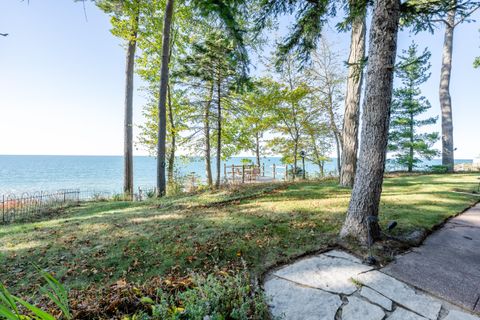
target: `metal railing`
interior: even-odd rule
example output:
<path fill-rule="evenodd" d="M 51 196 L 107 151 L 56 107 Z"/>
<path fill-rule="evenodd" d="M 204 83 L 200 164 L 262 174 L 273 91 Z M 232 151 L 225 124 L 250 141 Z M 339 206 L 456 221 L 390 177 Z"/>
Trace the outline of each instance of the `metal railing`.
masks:
<path fill-rule="evenodd" d="M 9 194 L 0 196 L 0 204 L 1 222 L 5 224 L 10 222 L 24 220 L 48 211 L 53 211 L 77 203 L 81 200 L 80 194 L 80 190 L 76 189 L 70 189 L 66 190 L 61 190 L 53 192 L 45 192 L 23 193 L 21 195 Z"/>
<path fill-rule="evenodd" d="M 5 224 L 17 221 L 23 221 L 62 209 L 73 205 L 77 205 L 81 202 L 94 201 L 105 201 L 118 198 L 118 200 L 126 199 L 122 194 L 112 191 L 84 190 L 76 189 L 64 189 L 52 192 L 39 191 L 39 192 L 16 194 L 8 194 L 0 195 L 0 224 Z M 143 201 L 147 199 L 154 190 L 153 188 L 139 187 L 137 192 L 128 200 Z"/>

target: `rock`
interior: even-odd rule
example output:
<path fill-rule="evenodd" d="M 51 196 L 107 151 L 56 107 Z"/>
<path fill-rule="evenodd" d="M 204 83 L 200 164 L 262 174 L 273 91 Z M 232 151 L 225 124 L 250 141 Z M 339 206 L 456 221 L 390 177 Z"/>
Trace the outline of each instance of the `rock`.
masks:
<path fill-rule="evenodd" d="M 343 307 L 342 312 L 342 320 L 382 320 L 385 315 L 384 311 L 379 307 L 356 297 L 348 297 L 348 304 Z"/>
<path fill-rule="evenodd" d="M 321 290 L 299 286 L 289 281 L 273 277 L 265 283 L 264 288 L 268 303 L 272 314 L 275 318 L 279 318 L 287 320 L 333 320 L 338 309 L 341 306 L 342 302 L 339 296 Z"/>
<path fill-rule="evenodd" d="M 420 316 L 412 312 L 407 310 L 400 307 L 396 307 L 398 308 L 385 320 L 426 320 L 426 318 Z"/>
<path fill-rule="evenodd" d="M 443 320 L 480 320 L 480 318 L 476 316 L 459 311 L 455 310 L 451 310 L 448 314 Z"/>
<path fill-rule="evenodd" d="M 389 276 L 378 271 L 369 271 L 371 272 L 364 273 L 354 277 L 354 279 L 371 288 L 388 298 L 405 307 L 429 319 L 436 320 L 441 308 L 441 303 L 434 299 L 417 293 L 411 288 L 405 284 Z"/>
<path fill-rule="evenodd" d="M 365 286 L 361 288 L 360 294 L 371 302 L 376 304 L 382 307 L 388 311 L 392 311 L 392 305 L 393 305 L 392 301 L 375 291 Z"/>
<path fill-rule="evenodd" d="M 335 250 L 331 250 L 322 254 L 330 257 L 341 258 L 357 263 L 362 263 L 362 261 L 356 257 L 352 255 L 342 251 Z"/>
<path fill-rule="evenodd" d="M 285 267 L 273 273 L 277 276 L 300 284 L 334 293 L 350 294 L 357 290 L 357 288 L 351 279 L 360 273 L 368 271 L 372 269 L 372 267 L 353 262 L 347 259 L 330 257 L 323 255 L 307 258 Z"/>
<path fill-rule="evenodd" d="M 415 245 L 419 245 L 425 238 L 427 234 L 425 230 L 424 229 L 420 229 L 412 232 L 406 236 L 401 240 L 403 240 L 410 243 Z"/>

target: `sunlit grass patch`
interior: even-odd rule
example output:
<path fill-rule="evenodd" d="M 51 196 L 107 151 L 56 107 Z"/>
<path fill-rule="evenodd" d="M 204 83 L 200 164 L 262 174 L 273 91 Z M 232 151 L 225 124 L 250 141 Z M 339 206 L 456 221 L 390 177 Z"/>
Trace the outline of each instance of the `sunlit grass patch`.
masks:
<path fill-rule="evenodd" d="M 287 184 L 245 186 L 218 192 L 213 191 L 189 196 L 168 197 L 161 200 L 149 200 L 142 203 L 120 202 L 107 202 L 91 203 L 70 209 L 56 219 L 0 226 L 0 280 L 15 292 L 33 292 L 40 279 L 32 267 L 31 261 L 51 272 L 69 288 L 105 287 L 123 278 L 129 282 L 146 283 L 153 277 L 182 276 L 192 271 L 209 272 L 216 267 L 234 270 L 241 266 L 241 259 L 245 260 L 249 269 L 258 276 L 271 267 L 308 252 L 324 249 L 335 243 L 348 206 L 350 190 L 338 187 L 335 179 L 318 182 L 302 182 Z M 394 233 L 401 235 L 420 229 L 428 229 L 476 202 L 478 197 L 451 192 L 457 188 L 474 191 L 478 183 L 476 174 L 456 174 L 450 175 L 401 176 L 385 179 L 380 211 L 380 221 L 383 226 L 391 220 L 397 220 L 398 226 Z"/>

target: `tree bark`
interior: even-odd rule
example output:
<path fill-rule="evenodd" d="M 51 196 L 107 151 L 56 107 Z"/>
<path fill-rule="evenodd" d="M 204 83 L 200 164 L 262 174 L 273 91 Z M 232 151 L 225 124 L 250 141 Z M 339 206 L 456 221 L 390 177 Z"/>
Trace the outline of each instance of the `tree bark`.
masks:
<path fill-rule="evenodd" d="M 369 57 L 366 79 L 367 79 L 362 122 L 361 140 L 359 160 L 347 216 L 341 231 L 341 237 L 350 236 L 364 243 L 367 241 L 367 221 L 370 221 L 372 239 L 378 239 L 380 235 L 380 229 L 378 223 L 373 219 L 366 219 L 370 216 L 378 217 L 380 197 L 381 195 L 386 156 L 393 82 L 393 74 L 395 62 L 400 6 L 400 0 L 377 0 L 374 4 L 370 34 Z"/>
<path fill-rule="evenodd" d="M 205 107 L 204 116 L 204 123 L 205 145 L 205 160 L 206 172 L 207 184 L 210 188 L 212 186 L 213 182 L 211 166 L 211 157 L 210 134 L 210 108 L 213 97 L 214 83 L 212 80 L 210 91 L 207 102 Z"/>
<path fill-rule="evenodd" d="M 165 196 L 166 188 L 165 166 L 166 142 L 166 105 L 167 87 L 169 79 L 169 64 L 170 42 L 171 27 L 173 15 L 174 0 L 167 0 L 165 11 L 163 26 L 162 51 L 162 58 L 160 74 L 160 83 L 158 112 L 159 116 L 158 131 L 157 160 L 157 197 Z"/>
<path fill-rule="evenodd" d="M 128 43 L 126 59 L 126 72 L 125 93 L 124 138 L 124 193 L 130 200 L 133 195 L 133 100 L 134 78 L 135 54 L 137 42 L 136 38 L 137 38 L 139 19 L 139 11 L 137 11 L 134 22 L 131 38 Z"/>
<path fill-rule="evenodd" d="M 341 137 L 337 134 L 336 133 L 334 134 L 336 143 L 337 162 L 337 168 L 339 175 L 342 169 L 342 165 L 341 161 L 342 153 L 341 148 L 342 150 L 342 145 L 340 141 L 341 141 Z"/>
<path fill-rule="evenodd" d="M 455 20 L 455 11 L 453 8 L 448 14 L 445 26 L 445 33 L 444 40 L 442 61 L 440 81 L 439 94 L 442 118 L 442 165 L 447 166 L 448 168 L 448 172 L 454 172 L 454 154 L 453 131 L 452 109 L 450 91 L 449 89 L 452 64 L 453 32 L 454 34 Z"/>
<path fill-rule="evenodd" d="M 124 135 L 124 194 L 129 198 L 131 198 L 133 193 L 133 88 L 134 66 L 135 62 L 136 40 L 130 40 L 128 44 L 126 59 L 126 75 L 125 98 Z M 134 38 L 138 32 L 134 31 Z"/>
<path fill-rule="evenodd" d="M 171 89 L 170 85 L 167 86 L 168 98 L 168 112 L 171 131 L 170 136 L 171 134 L 170 156 L 169 154 L 168 161 L 168 180 L 170 183 L 174 181 L 174 167 L 175 163 L 176 143 L 176 135 L 175 124 L 173 114 L 172 102 L 171 97 Z"/>
<path fill-rule="evenodd" d="M 221 141 L 222 135 L 222 116 L 221 93 L 221 80 L 220 75 L 219 75 L 217 87 L 217 139 L 216 162 L 216 179 L 215 186 L 217 189 L 220 188 L 221 176 L 221 147 L 222 139 Z"/>
<path fill-rule="evenodd" d="M 350 49 L 350 54 L 348 59 L 349 69 L 347 81 L 347 90 L 345 100 L 345 108 L 342 135 L 343 144 L 340 175 L 340 185 L 346 187 L 352 187 L 353 185 L 357 163 L 358 141 L 358 137 L 360 108 L 361 90 L 363 78 L 363 62 L 365 58 L 365 46 L 366 24 L 365 20 L 366 12 L 366 8 L 363 16 L 359 16 L 353 21 L 352 26 Z"/>
<path fill-rule="evenodd" d="M 255 150 L 256 158 L 256 163 L 259 168 L 261 164 L 260 161 L 260 139 L 259 134 L 257 131 L 255 134 L 255 140 L 256 146 Z"/>

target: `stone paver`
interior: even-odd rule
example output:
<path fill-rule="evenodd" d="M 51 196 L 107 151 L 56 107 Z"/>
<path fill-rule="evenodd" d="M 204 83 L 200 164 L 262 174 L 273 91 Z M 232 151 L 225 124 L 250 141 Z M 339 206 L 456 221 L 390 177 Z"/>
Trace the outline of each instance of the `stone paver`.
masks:
<path fill-rule="evenodd" d="M 271 313 L 276 318 L 287 320 L 341 320 L 413 320 L 480 320 L 480 318 L 465 312 L 460 311 L 448 302 L 440 300 L 413 288 L 389 275 L 365 265 L 352 255 L 337 250 L 333 250 L 316 256 L 301 260 L 273 272 L 267 276 L 267 281 L 263 284 Z M 360 289 L 353 284 L 357 281 L 364 285 Z"/>
<path fill-rule="evenodd" d="M 325 255 L 320 255 L 301 260 L 293 264 L 274 272 L 274 275 L 307 286 L 324 290 L 330 292 L 346 294 L 350 294 L 357 290 L 357 288 L 351 279 L 358 274 L 372 269 L 372 267 L 361 264 L 342 258 L 336 258 Z"/>
<path fill-rule="evenodd" d="M 368 300 L 384 308 L 385 310 L 390 311 L 392 310 L 393 304 L 391 300 L 387 298 L 375 291 L 369 288 L 364 286 L 360 291 L 360 295 L 364 297 Z"/>
<path fill-rule="evenodd" d="M 448 314 L 443 320 L 480 320 L 480 317 L 479 317 L 456 310 L 451 310 Z"/>
<path fill-rule="evenodd" d="M 397 257 L 396 261 L 383 269 L 384 272 L 398 279 L 416 287 L 471 310 L 480 313 L 480 226 L 480 203 L 464 213 L 452 219 L 441 229 L 426 239 L 423 245 L 404 255 Z"/>
<path fill-rule="evenodd" d="M 417 294 L 414 290 L 403 283 L 379 271 L 366 272 L 355 277 L 356 280 L 380 293 L 388 298 L 405 307 L 429 319 L 436 320 L 441 309 L 441 303 L 430 297 L 423 295 Z"/>
<path fill-rule="evenodd" d="M 273 277 L 273 278 L 267 281 L 264 286 L 267 298 L 269 302 L 271 312 L 273 316 L 288 320 L 333 320 L 338 309 L 343 303 L 338 295 L 331 294 L 321 290 L 299 286 L 289 281 Z"/>
<path fill-rule="evenodd" d="M 342 313 L 342 320 L 381 320 L 385 317 L 385 312 L 379 307 L 356 297 L 348 297 L 348 304 L 343 308 Z"/>
<path fill-rule="evenodd" d="M 426 318 L 420 316 L 412 312 L 407 310 L 400 307 L 398 307 L 388 318 L 387 316 L 387 320 L 426 320 Z"/>

